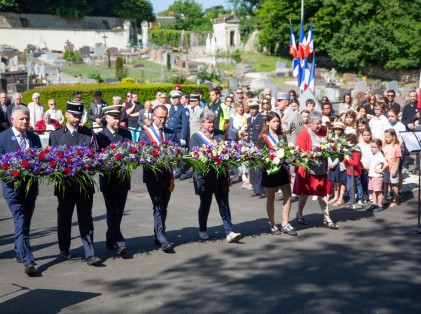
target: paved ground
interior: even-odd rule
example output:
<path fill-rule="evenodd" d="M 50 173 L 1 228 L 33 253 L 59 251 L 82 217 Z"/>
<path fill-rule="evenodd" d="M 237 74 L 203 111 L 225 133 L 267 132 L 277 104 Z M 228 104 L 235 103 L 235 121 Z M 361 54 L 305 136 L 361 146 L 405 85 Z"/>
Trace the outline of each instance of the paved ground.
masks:
<path fill-rule="evenodd" d="M 299 237 L 268 235 L 264 200 L 250 199 L 248 191 L 241 189 L 238 184 L 232 187 L 230 199 L 236 229 L 245 236 L 239 243 L 228 244 L 224 239 L 220 218 L 214 203 L 209 219 L 210 233 L 214 240 L 204 242 L 198 240 L 197 217 L 198 198 L 193 195 L 192 184 L 186 181 L 177 182 L 170 204 L 167 226 L 169 238 L 175 243 L 175 254 L 165 254 L 153 245 L 151 203 L 138 174 L 133 179 L 133 190 L 129 195 L 126 214 L 123 219 L 123 230 L 130 248 L 127 259 L 115 258 L 114 253 L 105 249 L 105 212 L 101 193 L 96 193 L 94 205 L 96 254 L 106 260 L 103 267 L 89 267 L 80 259 L 83 255 L 76 222 L 73 229 L 72 254 L 77 257 L 69 261 L 56 259 L 58 249 L 56 241 L 56 200 L 52 193 L 52 187 L 44 186 L 38 199 L 32 225 L 31 242 L 38 266 L 38 275 L 30 279 L 24 274 L 22 265 L 15 262 L 13 251 L 13 223 L 4 200 L 0 200 L 0 313 L 194 313 L 419 313 L 421 305 L 419 296 L 421 289 L 420 235 L 404 235 L 408 231 L 415 229 L 417 220 L 416 179 L 407 180 L 405 202 L 399 207 L 374 215 L 365 211 L 354 212 L 345 208 L 331 208 L 331 216 L 339 223 L 341 230 L 335 231 L 323 228 L 321 215 L 316 202 L 309 202 L 305 212 L 309 225 L 302 227 L 291 221 L 299 230 Z M 278 201 L 277 218 L 281 218 Z M 295 203 L 291 217 L 295 217 Z"/>

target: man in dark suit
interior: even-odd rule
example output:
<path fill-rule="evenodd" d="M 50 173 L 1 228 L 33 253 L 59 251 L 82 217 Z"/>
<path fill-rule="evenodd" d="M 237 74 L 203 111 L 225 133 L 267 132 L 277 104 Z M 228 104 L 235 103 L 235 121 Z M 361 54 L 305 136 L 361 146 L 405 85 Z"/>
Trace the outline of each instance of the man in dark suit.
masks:
<path fill-rule="evenodd" d="M 165 232 L 166 228 L 165 224 L 167 213 L 167 208 L 171 195 L 173 180 L 172 171 L 170 170 L 164 169 L 160 172 L 155 173 L 145 168 L 143 174 L 143 181 L 146 185 L 153 205 L 155 243 L 160 244 L 163 251 L 169 253 L 173 251 L 172 245 L 168 240 Z M 153 143 L 151 142 L 160 143 L 166 141 L 177 142 L 176 132 L 164 127 L 168 116 L 168 109 L 163 105 L 157 105 L 154 109 L 152 126 L 145 130 L 140 136 L 139 141 Z"/>
<path fill-rule="evenodd" d="M 18 105 L 22 105 L 26 106 L 26 104 L 23 104 L 22 101 L 22 97 L 21 93 L 15 93 L 12 100 L 13 102 L 8 106 L 7 107 L 7 117 L 9 120 L 9 125 L 11 125 L 11 116 L 13 108 Z"/>
<path fill-rule="evenodd" d="M 106 248 L 112 250 L 116 250 L 119 256 L 124 256 L 127 251 L 125 240 L 121 232 L 120 226 L 124 211 L 131 180 L 130 175 L 123 179 L 119 179 L 117 172 L 109 175 L 99 175 L 100 190 L 104 198 L 107 214 Z M 105 114 L 106 126 L 103 131 L 99 132 L 97 136 L 97 140 L 99 149 L 108 147 L 110 144 L 120 142 L 132 142 L 131 132 L 126 129 L 120 128 L 121 111 L 122 105 L 115 105 L 102 108 Z"/>
<path fill-rule="evenodd" d="M 263 116 L 259 112 L 259 108 L 261 101 L 256 99 L 252 99 L 248 101 L 250 113 L 251 116 L 247 119 L 247 129 L 248 135 L 247 142 L 253 142 L 257 147 L 259 138 L 263 127 Z M 261 186 L 262 178 L 262 169 L 250 169 L 250 180 L 252 184 L 253 188 L 253 192 L 249 197 L 254 197 L 265 198 L 265 188 Z"/>
<path fill-rule="evenodd" d="M 140 109 L 139 113 L 138 122 L 139 127 L 141 128 L 141 132 L 145 129 L 146 129 L 151 125 L 144 122 L 147 121 L 146 119 L 150 120 L 152 122 L 153 109 L 152 108 L 152 102 L 150 101 L 146 101 L 144 104 L 144 109 Z"/>
<path fill-rule="evenodd" d="M 98 132 L 102 130 L 101 127 L 105 126 L 105 121 L 104 114 L 101 110 L 108 104 L 103 101 L 102 97 L 102 93 L 101 91 L 97 91 L 93 94 L 94 100 L 90 105 L 87 114 L 89 118 L 92 122 L 92 126 L 95 128 L 95 132 Z"/>
<path fill-rule="evenodd" d="M 80 186 L 74 182 L 67 181 L 60 191 L 56 185 L 54 193 L 58 199 L 58 239 L 60 251 L 60 256 L 66 259 L 71 259 L 71 255 L 69 251 L 71 242 L 71 229 L 72 217 L 75 205 L 76 205 L 80 233 L 85 251 L 86 261 L 88 265 L 96 266 L 102 263 L 101 259 L 95 256 L 93 245 L 93 231 L 94 229 L 92 216 L 93 196 L 95 190 L 93 185 L 88 185 L 85 191 L 81 191 Z M 84 109 L 84 105 L 79 102 L 67 101 L 65 114 L 67 122 L 64 127 L 50 133 L 49 144 L 51 146 L 72 145 L 84 145 L 92 148 L 97 149 L 97 144 L 96 137 L 92 130 L 86 127 L 79 126 Z"/>
<path fill-rule="evenodd" d="M 6 130 L 7 129 L 11 126 L 9 116 L 8 118 L 8 113 L 10 105 L 10 101 L 9 101 L 6 93 L 5 92 L 1 92 L 0 95 L 0 131 Z"/>
<path fill-rule="evenodd" d="M 16 255 L 16 260 L 24 264 L 26 274 L 31 275 L 36 271 L 34 258 L 30 248 L 29 235 L 31 221 L 38 193 L 38 181 L 33 181 L 26 194 L 26 184 L 22 184 L 19 188 L 15 190 L 13 182 L 8 184 L 2 181 L 3 195 L 13 216 L 15 228 L 15 242 L 14 247 Z M 39 136 L 29 131 L 29 110 L 24 106 L 20 105 L 15 107 L 12 112 L 11 119 L 12 127 L 0 134 L 0 157 L 7 153 L 18 151 L 33 147 L 40 148 L 41 144 Z"/>

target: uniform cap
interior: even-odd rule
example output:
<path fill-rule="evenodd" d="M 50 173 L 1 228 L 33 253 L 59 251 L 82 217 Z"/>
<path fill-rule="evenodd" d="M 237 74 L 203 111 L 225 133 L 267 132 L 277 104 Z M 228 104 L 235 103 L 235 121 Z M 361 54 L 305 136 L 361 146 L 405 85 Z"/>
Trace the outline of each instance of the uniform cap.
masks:
<path fill-rule="evenodd" d="M 200 101 L 200 96 L 197 94 L 190 94 L 190 101 Z"/>
<path fill-rule="evenodd" d="M 247 102 L 247 104 L 249 108 L 252 107 L 260 106 L 261 102 L 261 100 L 257 99 L 249 99 Z"/>
<path fill-rule="evenodd" d="M 111 106 L 107 106 L 103 108 L 102 107 L 102 112 L 108 115 L 114 116 L 118 116 L 121 115 L 121 108 L 124 106 L 120 105 L 115 105 Z"/>
<path fill-rule="evenodd" d="M 82 102 L 74 101 L 67 101 L 66 106 L 66 111 L 71 113 L 74 114 L 82 114 L 84 110 L 84 105 Z"/>
<path fill-rule="evenodd" d="M 286 92 L 278 92 L 277 95 L 277 100 L 290 100 L 290 94 Z"/>
<path fill-rule="evenodd" d="M 182 94 L 179 90 L 174 90 L 170 92 L 170 97 L 173 98 L 179 98 L 183 95 Z"/>

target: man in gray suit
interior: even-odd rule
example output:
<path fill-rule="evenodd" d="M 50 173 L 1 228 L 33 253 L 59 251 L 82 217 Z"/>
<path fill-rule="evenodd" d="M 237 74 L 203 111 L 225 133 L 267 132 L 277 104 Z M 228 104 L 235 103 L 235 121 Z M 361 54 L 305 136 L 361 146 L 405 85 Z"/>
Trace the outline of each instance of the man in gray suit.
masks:
<path fill-rule="evenodd" d="M 283 131 L 286 134 L 288 143 L 292 143 L 295 144 L 296 137 L 299 132 L 304 129 L 304 125 L 303 120 L 301 115 L 298 111 L 294 111 L 289 107 L 290 94 L 287 92 L 277 92 L 277 103 L 276 110 L 280 113 Z M 293 178 L 294 176 L 294 172 L 291 168 L 291 182 L 294 182 Z M 292 199 L 293 202 L 298 200 L 297 196 L 293 194 Z M 276 200 L 283 200 L 283 196 L 279 196 Z"/>
<path fill-rule="evenodd" d="M 191 94 L 190 97 L 190 105 L 189 109 L 190 113 L 190 134 L 191 136 L 198 131 L 201 127 L 201 122 L 200 117 L 201 113 L 206 109 L 200 107 L 200 95 L 198 94 Z"/>

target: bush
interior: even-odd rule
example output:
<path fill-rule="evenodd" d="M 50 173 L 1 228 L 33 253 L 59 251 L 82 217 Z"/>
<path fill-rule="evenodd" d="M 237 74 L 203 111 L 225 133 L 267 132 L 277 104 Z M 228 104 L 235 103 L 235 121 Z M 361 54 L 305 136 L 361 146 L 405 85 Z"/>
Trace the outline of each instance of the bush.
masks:
<path fill-rule="evenodd" d="M 74 52 L 74 51 L 70 49 L 66 49 L 63 55 L 63 59 L 69 62 L 79 62 L 83 61 L 83 58 L 79 51 Z"/>
<path fill-rule="evenodd" d="M 87 110 L 90 104 L 94 99 L 92 95 L 96 91 L 101 89 L 104 101 L 111 105 L 113 96 L 122 96 L 122 100 L 126 98 L 125 95 L 129 92 L 137 93 L 139 97 L 139 101 L 143 103 L 147 100 L 154 100 L 155 98 L 156 91 L 159 90 L 168 94 L 173 90 L 173 84 L 103 84 L 96 84 L 52 85 L 29 90 L 23 93 L 23 98 L 22 102 L 27 104 L 32 101 L 31 97 L 34 92 L 40 93 L 41 97 L 41 101 L 46 107 L 48 99 L 55 99 L 57 106 L 64 114 L 67 101 L 72 99 L 74 91 L 81 91 L 83 95 L 83 101 L 85 104 Z M 191 84 L 187 84 L 182 86 L 183 93 L 194 94 L 197 88 L 200 88 L 204 90 L 204 98 L 209 102 L 209 90 L 208 86 Z"/>
<path fill-rule="evenodd" d="M 96 83 L 102 83 L 104 81 L 101 75 L 98 71 L 93 71 L 95 72 L 92 72 L 88 74 L 88 78 L 94 79 L 98 82 Z"/>
<path fill-rule="evenodd" d="M 181 35 L 181 31 L 177 30 L 167 29 L 151 29 L 149 33 L 150 35 L 150 43 L 155 44 L 160 46 L 169 45 L 173 46 L 174 47 L 178 47 L 180 42 Z M 190 32 L 185 30 L 185 34 L 187 42 L 190 42 Z"/>
<path fill-rule="evenodd" d="M 201 84 L 202 84 L 207 81 L 214 82 L 219 82 L 220 80 L 218 72 L 215 70 L 214 69 L 210 70 L 206 68 L 203 68 L 199 70 L 197 74 L 197 78 Z"/>
<path fill-rule="evenodd" d="M 134 78 L 128 77 L 126 77 L 122 79 L 121 83 L 124 84 L 134 84 L 135 82 Z"/>
<path fill-rule="evenodd" d="M 190 81 L 186 78 L 185 74 L 179 73 L 179 74 L 171 76 L 168 77 L 168 82 L 174 84 L 184 84 L 189 82 Z"/>

